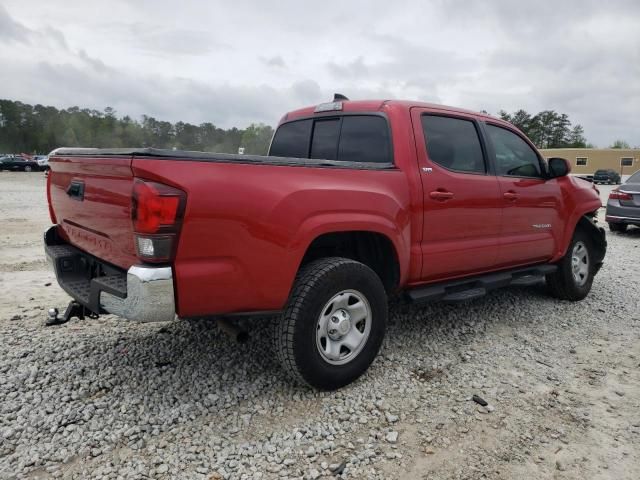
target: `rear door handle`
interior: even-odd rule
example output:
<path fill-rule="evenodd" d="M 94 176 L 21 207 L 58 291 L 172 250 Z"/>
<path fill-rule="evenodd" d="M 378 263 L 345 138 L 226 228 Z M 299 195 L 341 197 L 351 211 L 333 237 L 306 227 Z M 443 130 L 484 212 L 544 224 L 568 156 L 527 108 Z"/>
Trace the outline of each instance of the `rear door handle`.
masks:
<path fill-rule="evenodd" d="M 441 200 L 443 201 L 448 200 L 454 197 L 454 195 L 452 192 L 436 190 L 437 191 L 434 191 L 430 192 L 430 198 L 437 200 Z"/>
<path fill-rule="evenodd" d="M 513 201 L 517 200 L 519 196 L 517 193 L 509 191 L 510 192 L 505 192 L 503 195 L 504 198 L 508 200 Z"/>

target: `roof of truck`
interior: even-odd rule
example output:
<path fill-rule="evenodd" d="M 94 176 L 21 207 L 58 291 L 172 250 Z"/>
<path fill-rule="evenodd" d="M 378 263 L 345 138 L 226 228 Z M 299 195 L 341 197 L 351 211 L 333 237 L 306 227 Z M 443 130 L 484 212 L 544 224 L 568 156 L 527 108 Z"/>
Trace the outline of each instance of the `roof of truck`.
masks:
<path fill-rule="evenodd" d="M 342 103 L 342 112 L 369 112 L 382 110 L 384 106 L 398 106 L 406 108 L 418 107 L 425 108 L 453 113 L 461 113 L 500 122 L 504 122 L 503 120 L 484 113 L 461 108 L 438 104 L 416 101 L 387 99 L 385 100 L 337 100 Z M 318 105 L 312 105 L 289 112 L 281 119 L 281 122 L 288 121 L 293 119 L 311 116 L 315 114 Z M 330 110 L 325 113 L 332 113 Z M 325 102 L 329 104 L 333 102 Z"/>

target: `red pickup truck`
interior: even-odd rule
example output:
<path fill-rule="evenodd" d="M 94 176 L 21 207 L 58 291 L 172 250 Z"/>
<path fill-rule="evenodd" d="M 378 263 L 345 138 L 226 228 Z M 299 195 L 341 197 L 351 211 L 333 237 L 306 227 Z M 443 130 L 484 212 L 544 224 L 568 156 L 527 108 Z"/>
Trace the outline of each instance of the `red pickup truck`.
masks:
<path fill-rule="evenodd" d="M 334 389 L 353 381 L 368 368 L 381 346 L 387 318 L 387 298 L 394 295 L 415 303 L 436 300 L 454 302 L 476 298 L 494 288 L 535 283 L 544 277 L 551 293 L 560 299 L 579 300 L 587 295 L 607 250 L 603 228 L 596 227 L 596 214 L 602 203 L 593 184 L 567 175 L 571 167 L 564 159 L 544 159 L 530 141 L 512 125 L 487 115 L 449 107 L 406 101 L 350 101 L 338 97 L 332 102 L 291 112 L 283 117 L 272 140 L 269 156 L 231 155 L 149 149 L 58 149 L 51 153 L 47 190 L 52 226 L 45 234 L 46 251 L 62 287 L 74 300 L 65 315 L 110 313 L 142 322 L 237 314 L 268 314 L 276 319 L 273 326 L 275 351 L 285 369 L 295 378 L 321 389 Z"/>

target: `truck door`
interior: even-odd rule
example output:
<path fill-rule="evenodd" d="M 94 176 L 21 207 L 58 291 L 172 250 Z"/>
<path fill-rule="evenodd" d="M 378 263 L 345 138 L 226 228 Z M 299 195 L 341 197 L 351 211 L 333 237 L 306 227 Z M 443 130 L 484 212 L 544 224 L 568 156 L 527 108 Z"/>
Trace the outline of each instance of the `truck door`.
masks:
<path fill-rule="evenodd" d="M 508 267 L 546 261 L 554 255 L 562 229 L 560 214 L 561 193 L 556 179 L 545 180 L 542 165 L 542 160 L 534 148 L 522 137 L 514 131 L 497 125 L 485 124 L 484 128 L 488 139 L 487 143 L 494 165 L 500 189 L 500 193 L 503 210 L 499 252 L 497 262 L 499 267 Z"/>
<path fill-rule="evenodd" d="M 496 177 L 491 172 L 479 125 L 473 115 L 437 113 L 426 108 L 413 108 L 411 113 L 423 190 L 423 232 L 421 245 L 423 261 L 422 268 L 422 281 L 442 280 L 491 270 L 496 264 L 502 210 L 501 197 Z"/>

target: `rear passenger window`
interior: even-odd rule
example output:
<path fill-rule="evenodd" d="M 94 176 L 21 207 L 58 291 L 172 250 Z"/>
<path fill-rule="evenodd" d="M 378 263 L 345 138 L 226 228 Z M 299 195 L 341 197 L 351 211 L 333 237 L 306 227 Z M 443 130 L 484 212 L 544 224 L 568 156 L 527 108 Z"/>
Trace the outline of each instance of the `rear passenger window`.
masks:
<path fill-rule="evenodd" d="M 431 115 L 422 115 L 422 123 L 428 154 L 430 160 L 447 169 L 463 172 L 474 173 L 485 173 L 485 162 L 478 134 L 473 122 L 456 118 Z"/>
<path fill-rule="evenodd" d="M 333 118 L 335 119 L 316 120 L 314 126 L 311 150 L 310 158 L 321 159 L 328 159 L 333 160 L 337 159 L 338 141 L 340 130 L 340 118 Z"/>
<path fill-rule="evenodd" d="M 273 156 L 303 158 L 307 158 L 309 153 L 309 141 L 311 133 L 312 119 L 307 120 L 295 121 L 281 125 L 277 130 L 272 141 L 269 154 Z"/>
<path fill-rule="evenodd" d="M 391 163 L 389 133 L 386 120 L 382 117 L 378 116 L 344 116 L 342 120 L 342 127 L 339 144 L 338 159 L 343 161 L 360 162 Z"/>
<path fill-rule="evenodd" d="M 506 129 L 492 125 L 487 125 L 487 131 L 495 151 L 495 162 L 496 174 L 500 176 L 535 177 L 542 177 L 542 173 L 538 156 L 531 146 L 516 134 Z"/>

